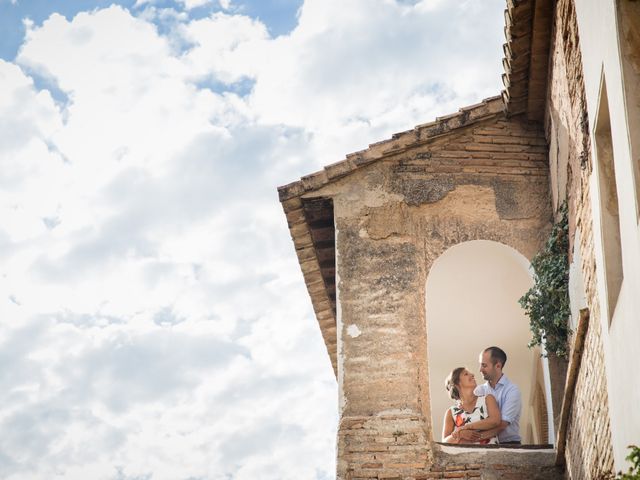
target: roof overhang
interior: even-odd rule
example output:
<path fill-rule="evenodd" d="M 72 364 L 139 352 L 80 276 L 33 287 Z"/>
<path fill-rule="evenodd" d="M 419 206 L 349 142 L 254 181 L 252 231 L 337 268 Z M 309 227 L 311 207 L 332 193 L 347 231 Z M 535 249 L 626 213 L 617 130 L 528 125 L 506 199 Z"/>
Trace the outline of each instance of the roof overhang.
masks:
<path fill-rule="evenodd" d="M 509 115 L 526 114 L 529 120 L 543 121 L 545 112 L 551 32 L 555 0 L 508 0 L 505 12 L 505 36 L 507 41 L 503 47 L 504 54 L 503 65 L 505 72 L 502 77 L 504 86 L 503 96 L 506 110 Z"/>

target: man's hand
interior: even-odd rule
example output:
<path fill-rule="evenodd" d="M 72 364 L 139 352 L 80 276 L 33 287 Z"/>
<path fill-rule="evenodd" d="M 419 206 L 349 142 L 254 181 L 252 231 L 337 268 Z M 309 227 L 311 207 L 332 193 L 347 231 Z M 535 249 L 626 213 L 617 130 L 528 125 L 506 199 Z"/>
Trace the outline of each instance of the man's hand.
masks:
<path fill-rule="evenodd" d="M 481 433 L 478 431 L 470 429 L 462 429 L 458 431 L 458 435 L 461 443 L 474 443 L 478 442 L 481 438 Z"/>

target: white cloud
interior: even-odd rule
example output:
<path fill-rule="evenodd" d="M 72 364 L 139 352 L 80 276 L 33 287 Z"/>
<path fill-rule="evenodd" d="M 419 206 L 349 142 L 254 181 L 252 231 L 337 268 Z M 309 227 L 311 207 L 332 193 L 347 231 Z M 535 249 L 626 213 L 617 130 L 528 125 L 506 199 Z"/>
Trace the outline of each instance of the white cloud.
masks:
<path fill-rule="evenodd" d="M 34 238 L 47 229 L 42 219 L 55 216 L 58 202 L 67 180 L 67 170 L 62 157 L 52 143 L 52 139 L 62 126 L 60 114 L 48 91 L 36 91 L 31 80 L 25 76 L 17 66 L 0 60 L 0 89 L 3 93 L 0 97 L 0 166 L 0 214 L 3 219 L 2 225 L 9 241 L 22 241 Z"/>
<path fill-rule="evenodd" d="M 40 26 L 27 21 L 27 35 L 15 63 L 0 63 L 0 315 L 0 469 L 7 479 L 244 478 L 276 479 L 331 478 L 335 469 L 336 383 L 310 306 L 275 188 L 367 144 L 498 92 L 499 64 L 501 27 L 500 8 L 490 13 L 485 2 L 305 1 L 296 30 L 273 39 L 262 22 L 245 16 L 218 13 L 193 21 L 186 13 L 139 2 L 138 18 L 119 6 L 81 13 L 71 20 L 54 14 Z M 36 88 L 32 78 L 38 78 L 57 91 Z M 187 10 L 203 2 L 182 2 Z M 57 104 L 52 94 L 67 97 Z"/>
<path fill-rule="evenodd" d="M 493 0 L 491 10 L 484 1 L 398 3 L 387 0 L 358 0 L 346 3 L 336 0 L 307 0 L 300 10 L 298 27 L 289 35 L 270 39 L 259 22 L 242 17 L 219 14 L 186 24 L 180 33 L 194 45 L 186 56 L 194 71 L 202 77 L 212 75 L 228 83 L 247 77 L 255 82 L 248 102 L 252 111 L 263 123 L 294 125 L 314 133 L 315 139 L 308 154 L 323 164 L 336 161 L 346 153 L 402 130 L 498 93 L 500 88 L 499 70 L 501 66 L 502 16 L 497 13 L 503 2 Z"/>
<path fill-rule="evenodd" d="M 364 137 L 374 132 L 375 138 L 385 138 L 397 128 L 406 129 L 440 114 L 448 113 L 462 106 L 497 93 L 499 86 L 498 69 L 501 53 L 499 49 L 489 50 L 472 25 L 494 21 L 496 29 L 487 28 L 485 36 L 496 47 L 502 34 L 500 25 L 489 14 L 484 2 L 467 2 L 441 3 L 427 12 L 420 9 L 420 5 L 410 8 L 387 1 L 378 1 L 374 6 L 367 0 L 348 2 L 313 0 L 305 2 L 301 11 L 299 26 L 291 35 L 277 42 L 271 55 L 265 55 L 250 103 L 263 121 L 301 125 L 327 136 L 325 143 L 343 135 L 344 128 L 355 142 L 351 145 L 340 145 L 340 148 L 360 148 L 372 139 Z M 492 61 L 496 69 L 486 67 Z"/>
<path fill-rule="evenodd" d="M 186 54 L 186 59 L 195 74 L 201 77 L 211 76 L 225 83 L 230 83 L 239 80 L 245 76 L 255 78 L 258 73 L 256 68 L 261 61 L 261 52 L 268 52 L 270 48 L 269 36 L 265 25 L 258 21 L 245 16 L 218 13 L 200 20 L 196 20 L 184 25 L 180 33 L 195 46 Z"/>
<path fill-rule="evenodd" d="M 186 9 L 189 10 L 200 7 L 206 5 L 211 4 L 213 0 L 178 0 L 179 3 L 183 4 Z"/>

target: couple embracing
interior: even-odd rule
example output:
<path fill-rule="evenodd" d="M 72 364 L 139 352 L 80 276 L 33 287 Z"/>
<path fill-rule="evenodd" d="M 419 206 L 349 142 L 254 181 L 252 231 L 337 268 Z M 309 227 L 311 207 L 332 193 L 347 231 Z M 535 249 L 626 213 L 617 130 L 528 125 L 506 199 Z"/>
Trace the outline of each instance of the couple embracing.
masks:
<path fill-rule="evenodd" d="M 521 408 L 521 395 L 518 387 L 507 378 L 502 371 L 506 363 L 507 357 L 503 349 L 493 346 L 482 351 L 479 360 L 481 373 L 486 382 L 478 386 L 473 374 L 464 367 L 455 368 L 447 378 L 445 384 L 451 398 L 455 401 L 454 405 L 446 410 L 444 418 L 443 441 L 448 443 L 465 444 L 520 444 L 519 423 Z"/>

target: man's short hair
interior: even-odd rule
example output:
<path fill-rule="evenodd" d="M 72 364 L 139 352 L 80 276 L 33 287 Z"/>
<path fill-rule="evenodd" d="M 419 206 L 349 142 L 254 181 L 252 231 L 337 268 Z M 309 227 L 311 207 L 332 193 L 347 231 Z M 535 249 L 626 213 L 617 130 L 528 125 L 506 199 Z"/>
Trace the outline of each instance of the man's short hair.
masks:
<path fill-rule="evenodd" d="M 484 352 L 490 352 L 490 356 L 491 360 L 494 365 L 500 361 L 503 369 L 507 360 L 507 356 L 505 352 L 497 346 L 492 346 L 485 349 Z"/>

